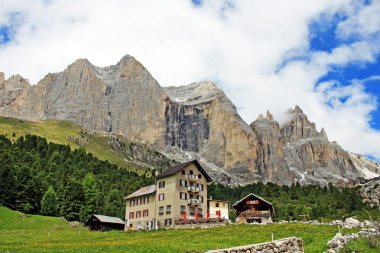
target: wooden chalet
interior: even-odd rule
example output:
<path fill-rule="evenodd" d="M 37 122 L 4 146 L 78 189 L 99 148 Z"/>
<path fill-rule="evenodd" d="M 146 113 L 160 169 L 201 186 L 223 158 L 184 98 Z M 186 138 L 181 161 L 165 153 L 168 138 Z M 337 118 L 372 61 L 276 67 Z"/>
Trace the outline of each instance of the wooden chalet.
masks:
<path fill-rule="evenodd" d="M 89 226 L 89 230 L 105 231 L 112 230 L 124 230 L 125 225 L 124 221 L 117 217 L 113 217 L 101 215 L 93 214 L 85 224 L 87 226 Z"/>
<path fill-rule="evenodd" d="M 236 210 L 237 214 L 236 219 L 236 223 L 272 223 L 272 216 L 274 212 L 273 205 L 269 202 L 258 196 L 252 193 L 235 203 L 232 207 Z"/>

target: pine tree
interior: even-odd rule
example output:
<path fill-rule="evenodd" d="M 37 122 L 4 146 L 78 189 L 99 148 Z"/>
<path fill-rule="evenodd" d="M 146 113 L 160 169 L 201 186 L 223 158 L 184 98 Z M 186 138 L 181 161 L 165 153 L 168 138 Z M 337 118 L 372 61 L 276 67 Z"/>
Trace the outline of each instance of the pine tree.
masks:
<path fill-rule="evenodd" d="M 97 210 L 97 201 L 99 193 L 99 191 L 95 177 L 92 173 L 88 173 L 85 177 L 82 182 L 82 185 L 84 193 L 84 199 L 85 201 L 83 206 L 81 207 L 80 212 L 80 219 L 82 222 L 86 222 L 92 214 L 94 214 Z"/>
<path fill-rule="evenodd" d="M 68 220 L 79 220 L 79 213 L 84 201 L 84 195 L 82 185 L 74 179 L 70 179 L 67 185 L 65 186 L 63 195 L 63 199 L 61 204 L 61 208 L 60 212 L 62 216 L 63 216 Z"/>
<path fill-rule="evenodd" d="M 120 191 L 118 190 L 111 190 L 107 196 L 105 201 L 104 210 L 104 214 L 111 216 L 115 216 L 117 217 L 124 218 L 124 204 L 123 197 Z"/>
<path fill-rule="evenodd" d="M 56 216 L 58 211 L 58 208 L 57 195 L 53 187 L 54 186 L 49 186 L 49 187 L 43 196 L 43 197 L 41 201 L 41 213 L 45 215 L 54 216 Z"/>

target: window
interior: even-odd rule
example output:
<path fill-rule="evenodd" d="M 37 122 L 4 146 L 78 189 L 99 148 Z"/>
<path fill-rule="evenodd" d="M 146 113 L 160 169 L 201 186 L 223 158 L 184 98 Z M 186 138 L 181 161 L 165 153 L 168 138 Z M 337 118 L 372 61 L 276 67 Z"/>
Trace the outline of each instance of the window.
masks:
<path fill-rule="evenodd" d="M 143 210 L 143 217 L 147 217 L 149 215 L 149 211 L 147 210 Z"/>
<path fill-rule="evenodd" d="M 172 219 L 165 219 L 165 226 L 170 226 L 172 223 Z"/>
<path fill-rule="evenodd" d="M 182 170 L 182 175 L 185 175 L 185 170 Z"/>
<path fill-rule="evenodd" d="M 190 215 L 195 215 L 195 211 L 194 207 L 190 207 L 189 210 Z"/>
<path fill-rule="evenodd" d="M 141 205 L 142 201 L 141 197 L 140 199 L 139 197 L 137 200 L 137 205 Z"/>
<path fill-rule="evenodd" d="M 144 198 L 144 202 L 142 203 L 147 204 L 149 203 L 149 197 L 147 196 L 145 197 Z"/>
<path fill-rule="evenodd" d="M 199 185 L 200 191 L 202 191 L 204 190 L 203 184 L 199 184 L 198 187 Z"/>
<path fill-rule="evenodd" d="M 246 203 L 248 205 L 259 204 L 259 201 L 257 200 L 247 200 Z"/>
<path fill-rule="evenodd" d="M 159 184 L 159 189 L 164 188 L 165 188 L 165 181 L 160 181 Z"/>
<path fill-rule="evenodd" d="M 160 194 L 159 195 L 159 201 L 163 201 L 164 199 L 164 193 Z"/>
<path fill-rule="evenodd" d="M 218 207 L 219 207 L 219 203 L 216 203 L 215 206 Z"/>
<path fill-rule="evenodd" d="M 166 214 L 170 214 L 171 212 L 171 205 L 167 205 L 166 210 Z"/>
<path fill-rule="evenodd" d="M 198 179 L 201 179 L 202 175 L 201 177 L 201 174 L 198 174 Z"/>
<path fill-rule="evenodd" d="M 133 206 L 135 206 L 135 200 L 130 200 L 130 204 L 131 208 Z"/>
<path fill-rule="evenodd" d="M 182 179 L 180 181 L 180 186 L 183 187 L 187 187 L 187 181 Z"/>
<path fill-rule="evenodd" d="M 193 198 L 193 194 L 190 194 L 189 198 L 192 199 Z"/>
<path fill-rule="evenodd" d="M 200 201 L 200 203 L 203 203 L 203 196 L 199 196 L 199 198 L 198 198 Z"/>
<path fill-rule="evenodd" d="M 192 175 L 193 174 L 193 170 L 190 170 L 190 174 Z"/>
<path fill-rule="evenodd" d="M 162 207 L 159 207 L 159 213 L 161 216 L 164 212 L 164 206 L 160 206 Z"/>
<path fill-rule="evenodd" d="M 130 212 L 129 214 L 129 218 L 132 219 L 134 218 L 134 212 Z"/>
<path fill-rule="evenodd" d="M 180 207 L 180 212 L 181 214 L 186 212 L 185 211 L 186 206 L 182 205 Z"/>
<path fill-rule="evenodd" d="M 198 208 L 198 216 L 202 218 L 203 216 L 203 212 L 202 208 Z"/>
<path fill-rule="evenodd" d="M 137 211 L 136 214 L 136 218 L 140 218 L 141 216 L 141 211 Z"/>
<path fill-rule="evenodd" d="M 187 198 L 187 193 L 181 192 L 180 193 L 180 199 L 182 199 L 186 200 Z"/>
<path fill-rule="evenodd" d="M 190 182 L 190 186 L 193 186 L 194 185 L 193 182 Z"/>

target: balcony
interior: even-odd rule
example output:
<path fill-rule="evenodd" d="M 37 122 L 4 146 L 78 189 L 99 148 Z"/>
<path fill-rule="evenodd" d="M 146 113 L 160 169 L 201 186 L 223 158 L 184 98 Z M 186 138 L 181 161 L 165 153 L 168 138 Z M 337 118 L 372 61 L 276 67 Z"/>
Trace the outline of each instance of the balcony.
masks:
<path fill-rule="evenodd" d="M 197 181 L 198 180 L 198 176 L 193 174 L 188 174 L 187 177 L 188 177 L 190 181 Z"/>
<path fill-rule="evenodd" d="M 195 192 L 195 193 L 200 191 L 200 188 L 197 186 L 188 186 L 188 191 L 191 192 Z"/>
<path fill-rule="evenodd" d="M 188 205 L 194 205 L 195 206 L 200 204 L 200 200 L 196 199 L 188 199 Z"/>

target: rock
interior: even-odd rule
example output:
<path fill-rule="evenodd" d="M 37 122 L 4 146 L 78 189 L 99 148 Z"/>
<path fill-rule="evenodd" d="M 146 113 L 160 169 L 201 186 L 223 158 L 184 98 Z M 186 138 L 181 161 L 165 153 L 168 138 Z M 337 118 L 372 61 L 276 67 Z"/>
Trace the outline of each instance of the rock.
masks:
<path fill-rule="evenodd" d="M 221 89 L 209 81 L 200 82 L 182 86 L 162 88 L 143 65 L 127 54 L 115 65 L 101 68 L 93 65 L 86 59 L 79 59 L 67 67 L 63 72 L 47 75 L 36 85 L 30 85 L 27 80 L 17 74 L 4 81 L 4 74 L 0 73 L 0 115 L 33 121 L 52 119 L 72 121 L 89 130 L 108 132 L 123 137 L 130 142 L 140 143 L 156 150 L 171 159 L 181 161 L 198 158 L 215 181 L 227 184 L 243 184 L 259 182 L 271 182 L 289 185 L 297 181 L 303 184 L 315 183 L 325 185 L 329 182 L 344 185 L 354 182 L 358 177 L 367 178 L 371 175 L 366 169 L 378 172 L 379 165 L 362 157 L 356 158 L 328 139 L 325 130 L 318 131 L 315 124 L 309 121 L 306 115 L 299 106 L 289 111 L 289 122 L 281 127 L 268 110 L 265 116 L 261 115 L 249 125 L 241 119 L 234 105 Z M 145 154 L 132 149 L 134 155 Z M 82 144 L 88 140 L 77 140 Z M 150 161 L 156 159 L 149 156 Z"/>
<path fill-rule="evenodd" d="M 369 204 L 373 207 L 377 207 L 380 211 L 380 177 L 376 177 L 378 178 L 375 178 L 362 185 L 360 189 L 360 193 L 363 198 L 363 200 L 364 202 Z"/>
<path fill-rule="evenodd" d="M 75 221 L 69 223 L 70 227 L 74 228 L 78 228 L 82 226 L 81 225 L 79 222 Z"/>
<path fill-rule="evenodd" d="M 350 228 L 360 227 L 361 226 L 361 222 L 358 220 L 352 217 L 348 218 L 347 218 L 344 223 L 343 226 L 343 227 L 351 229 Z"/>

